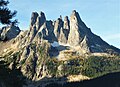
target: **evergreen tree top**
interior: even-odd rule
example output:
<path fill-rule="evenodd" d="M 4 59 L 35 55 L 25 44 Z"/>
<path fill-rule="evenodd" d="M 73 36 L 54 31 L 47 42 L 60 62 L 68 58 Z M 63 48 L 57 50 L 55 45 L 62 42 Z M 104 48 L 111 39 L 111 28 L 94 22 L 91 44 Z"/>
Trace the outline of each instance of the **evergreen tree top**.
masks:
<path fill-rule="evenodd" d="M 9 8 L 7 6 L 9 4 L 9 1 L 5 1 L 5 0 L 0 0 L 0 22 L 1 24 L 11 24 L 12 22 L 15 22 L 11 20 L 14 17 L 16 16 L 17 11 L 14 11 L 13 12 L 11 10 L 9 10 Z M 16 21 L 16 20 L 15 20 Z"/>

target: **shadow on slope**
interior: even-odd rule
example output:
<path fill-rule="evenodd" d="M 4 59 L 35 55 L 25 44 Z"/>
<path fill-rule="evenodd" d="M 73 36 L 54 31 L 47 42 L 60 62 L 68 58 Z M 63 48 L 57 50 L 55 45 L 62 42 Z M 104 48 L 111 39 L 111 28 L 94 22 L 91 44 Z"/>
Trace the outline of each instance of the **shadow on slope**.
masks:
<path fill-rule="evenodd" d="M 3 62 L 5 61 L 0 61 L 0 87 L 22 87 L 23 85 L 24 83 L 25 85 L 25 78 L 22 73 L 19 69 L 12 69 L 14 70 L 9 69 L 7 63 Z"/>
<path fill-rule="evenodd" d="M 52 57 L 57 57 L 60 53 L 61 51 L 68 50 L 69 46 L 60 45 L 57 47 L 51 47 L 51 49 L 49 51 L 49 56 Z"/>
<path fill-rule="evenodd" d="M 116 72 L 118 73 L 113 73 L 105 75 L 104 76 L 89 80 L 78 82 L 70 82 L 72 83 L 67 82 L 67 78 L 65 77 L 57 78 L 53 77 L 55 78 L 48 78 L 46 77 L 38 81 L 34 81 L 36 82 L 29 80 L 31 79 L 28 79 L 31 83 L 30 82 L 31 86 L 33 82 L 34 83 L 34 87 L 120 87 L 120 72 Z M 5 61 L 0 61 L 0 87 L 22 87 L 24 83 L 24 85 L 27 85 L 25 86 L 30 87 L 29 84 L 26 83 L 26 84 L 25 83 L 25 79 L 26 79 L 20 71 L 19 69 L 14 68 L 13 70 L 9 69 L 7 63 L 3 62 Z"/>
<path fill-rule="evenodd" d="M 78 82 L 74 82 L 62 84 L 54 83 L 48 85 L 45 87 L 120 87 L 120 72 L 116 72 L 118 73 L 113 73 L 105 75 L 101 77 L 96 78 L 91 80 L 89 80 Z"/>

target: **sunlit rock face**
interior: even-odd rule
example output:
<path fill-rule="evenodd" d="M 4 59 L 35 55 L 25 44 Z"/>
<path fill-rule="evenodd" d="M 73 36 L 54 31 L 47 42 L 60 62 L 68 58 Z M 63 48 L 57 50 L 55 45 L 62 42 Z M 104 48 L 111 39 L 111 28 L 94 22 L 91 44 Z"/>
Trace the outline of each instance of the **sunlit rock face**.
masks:
<path fill-rule="evenodd" d="M 120 52 L 119 49 L 115 48 L 116 47 L 111 46 L 107 43 L 104 41 L 98 36 L 93 33 L 92 32 L 90 28 L 88 28 L 82 20 L 79 14 L 76 10 L 73 10 L 70 16 L 70 18 L 67 16 L 63 17 L 65 18 L 63 20 L 61 15 L 57 20 L 51 21 L 52 20 L 47 20 L 45 14 L 42 12 L 38 13 L 36 12 L 32 12 L 31 17 L 29 29 L 25 31 L 22 31 L 18 28 L 20 27 L 12 26 L 11 26 L 0 29 L 0 41 L 9 40 L 13 39 L 15 44 L 16 42 L 19 49 L 25 46 L 30 44 L 31 43 L 41 44 L 44 40 L 48 41 L 50 44 L 54 42 L 56 42 L 64 46 L 69 45 L 69 47 L 78 48 L 80 48 L 75 51 L 84 51 L 84 53 L 88 53 L 93 52 L 91 53 L 98 52 L 102 52 L 113 53 Z M 2 45 L 1 46 L 2 48 Z"/>
<path fill-rule="evenodd" d="M 55 22 L 54 29 L 54 33 L 57 39 L 59 38 L 60 34 L 61 27 L 62 29 L 63 27 L 63 22 L 61 18 L 58 18 Z"/>
<path fill-rule="evenodd" d="M 75 11 L 73 11 L 70 17 L 70 32 L 68 38 L 68 42 L 69 44 L 74 46 L 79 45 L 82 39 L 81 39 L 79 27 L 79 23 L 80 19 L 79 14 Z"/>
<path fill-rule="evenodd" d="M 80 51 L 84 51 L 84 53 L 95 52 L 110 52 L 118 51 L 117 49 L 111 46 L 104 41 L 98 36 L 92 33 L 90 28 L 87 27 L 80 17 L 79 13 L 75 10 L 73 10 L 71 14 L 70 19 L 66 15 L 63 20 L 61 15 L 57 20 L 52 21 L 50 20 L 46 20 L 45 14 L 42 12 L 41 11 L 39 15 L 37 12 L 33 12 L 31 16 L 30 28 L 27 32 L 27 33 L 24 37 L 21 43 L 28 44 L 31 42 L 36 42 L 40 44 L 42 41 L 43 40 L 48 40 L 49 43 L 53 43 L 55 41 L 59 43 L 60 44 L 66 44 L 73 47 L 78 47 Z M 111 47 L 115 49 L 113 50 L 108 50 L 112 48 Z"/>
<path fill-rule="evenodd" d="M 90 28 L 87 27 L 80 17 L 79 13 L 78 12 L 74 10 L 71 15 L 70 18 L 67 16 L 64 17 L 64 21 L 61 17 L 56 20 L 52 21 L 51 20 L 47 20 L 44 13 L 42 12 L 41 11 L 39 15 L 37 12 L 33 12 L 31 16 L 31 19 L 29 29 L 25 31 L 19 29 L 19 27 L 13 26 L 7 27 L 0 29 L 0 54 L 4 55 L 5 53 L 8 57 L 6 58 L 13 58 L 17 60 L 15 61 L 10 63 L 9 67 L 12 69 L 14 67 L 14 63 L 19 65 L 15 67 L 19 68 L 24 76 L 33 81 L 38 81 L 42 79 L 47 77 L 64 76 L 62 71 L 64 66 L 62 64 L 58 66 L 58 65 L 55 67 L 57 75 L 52 74 L 55 72 L 49 72 L 48 67 L 47 64 L 51 66 L 55 66 L 53 65 L 56 64 L 56 60 L 52 60 L 55 62 L 52 65 L 49 59 L 55 58 L 61 61 L 66 61 L 63 63 L 67 64 L 66 60 L 68 60 L 73 57 L 75 58 L 81 56 L 87 55 L 94 53 L 104 53 L 119 54 L 120 50 L 110 45 L 104 41 L 98 36 L 92 33 Z M 12 54 L 16 53 L 18 54 L 15 54 L 15 58 Z M 54 67 L 50 67 L 49 69 L 51 69 Z"/>

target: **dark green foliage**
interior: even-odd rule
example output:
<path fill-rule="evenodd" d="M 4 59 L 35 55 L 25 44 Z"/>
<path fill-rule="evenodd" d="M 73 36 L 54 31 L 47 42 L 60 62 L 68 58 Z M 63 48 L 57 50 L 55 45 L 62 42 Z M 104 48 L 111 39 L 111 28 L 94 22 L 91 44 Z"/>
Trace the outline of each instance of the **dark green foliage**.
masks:
<path fill-rule="evenodd" d="M 93 78 L 101 76 L 105 74 L 113 72 L 117 72 L 120 71 L 120 59 L 118 58 L 112 57 L 114 58 L 101 57 L 94 56 L 90 57 L 84 61 L 83 69 L 82 74 L 84 74 L 85 75 Z"/>
<path fill-rule="evenodd" d="M 30 46 L 31 50 L 31 54 L 27 59 L 23 59 L 19 64 L 19 61 L 21 54 L 20 52 L 15 52 L 17 53 L 10 52 L 6 55 L 4 57 L 5 63 L 3 64 L 4 66 L 4 68 L 0 68 L 2 71 L 0 73 L 2 76 L 0 78 L 1 78 L 0 80 L 4 82 L 4 81 L 8 83 L 4 83 L 10 85 L 18 85 L 17 87 L 21 87 L 19 85 L 20 84 L 21 86 L 21 80 L 18 78 L 15 78 L 21 75 L 23 77 L 21 73 L 17 68 L 16 70 L 17 65 L 21 65 L 22 69 L 25 71 L 25 75 L 30 81 L 35 75 L 36 71 L 36 68 L 39 68 L 39 66 L 44 66 L 44 64 L 47 68 L 47 74 L 52 76 L 52 78 L 55 77 L 55 78 L 62 77 L 66 77 L 70 75 L 77 75 L 81 74 L 87 76 L 91 78 L 94 78 L 102 76 L 108 73 L 116 72 L 120 72 L 120 56 L 109 57 L 101 56 L 90 56 L 87 58 L 82 58 L 78 56 L 77 58 L 71 58 L 74 56 L 70 56 L 72 57 L 68 59 L 70 60 L 60 61 L 55 58 L 50 58 L 48 52 L 48 47 L 50 47 L 46 45 L 42 46 L 38 46 L 34 44 L 31 44 Z M 54 87 L 55 84 L 57 87 L 63 87 L 60 85 L 55 83 L 48 86 L 49 87 Z M 11 70 L 7 67 L 12 63 L 13 68 Z M 10 83 L 7 81 L 11 81 L 9 80 L 16 80 L 14 84 L 14 82 Z M 68 87 L 73 87 L 74 82 L 72 85 L 67 84 Z M 77 86 L 77 85 L 74 87 L 83 87 L 81 86 Z M 36 57 L 36 52 L 39 56 Z M 12 78 L 14 79 L 5 79 L 7 78 Z M 61 66 L 62 66 L 60 70 L 59 67 Z M 7 77 L 2 77 L 3 76 L 7 76 Z M 16 84 L 17 81 L 19 84 Z M 11 87 L 15 87 L 13 86 L 8 86 Z M 39 71 L 42 72 L 42 71 L 43 70 Z M 14 78 L 14 75 L 16 77 Z M 66 86 L 65 84 L 64 87 Z M 99 86 L 94 86 L 97 87 Z M 33 50 L 33 54 L 32 52 Z M 8 76 L 6 75 L 10 75 Z M 86 87 L 88 87 L 87 85 Z"/>
<path fill-rule="evenodd" d="M 75 75 L 82 74 L 89 77 L 94 78 L 101 76 L 105 74 L 115 72 L 119 72 L 120 70 L 120 58 L 118 57 L 110 57 L 110 58 L 102 56 L 103 57 L 92 56 L 85 59 L 84 57 L 84 59 L 78 58 L 65 61 L 57 61 L 59 60 L 52 58 L 54 59 L 50 59 L 46 62 L 48 67 L 49 73 L 53 75 L 54 76 L 59 76 L 59 72 L 60 74 L 61 72 L 62 76 L 72 75 Z M 59 66 L 62 65 L 62 70 L 60 71 L 58 71 L 58 66 Z"/>
<path fill-rule="evenodd" d="M 76 59 L 64 61 L 58 61 L 57 59 L 53 58 L 52 59 L 48 59 L 48 61 L 46 63 L 47 66 L 50 74 L 52 74 L 54 76 L 59 76 L 60 73 L 62 76 L 72 75 L 76 75 L 80 74 L 81 68 L 80 62 L 81 63 L 80 61 L 82 60 Z M 58 69 L 59 66 L 62 66 L 62 70 L 60 72 Z"/>
<path fill-rule="evenodd" d="M 37 62 L 38 60 L 39 62 L 37 64 L 38 67 L 39 65 L 47 63 L 48 59 L 50 58 L 48 54 L 48 51 L 47 51 L 49 48 L 48 49 L 46 45 L 42 46 L 38 46 L 37 49 L 37 53 L 39 54 Z"/>
<path fill-rule="evenodd" d="M 63 63 L 64 67 L 63 70 L 64 68 L 63 72 L 64 70 L 64 75 L 76 75 L 80 74 L 81 70 L 81 63 L 80 65 L 81 59 L 70 59 L 72 60 L 68 60 Z"/>
<path fill-rule="evenodd" d="M 48 69 L 48 73 L 53 76 L 53 77 L 57 75 L 57 69 L 59 65 L 59 62 L 55 59 L 47 59 L 46 64 Z"/>
<path fill-rule="evenodd" d="M 7 5 L 9 2 L 8 1 L 0 0 L 0 6 L 7 6 Z"/>
<path fill-rule="evenodd" d="M 13 21 L 11 21 L 12 18 L 16 16 L 17 11 L 11 12 L 12 11 L 8 9 L 7 6 L 9 3 L 9 2 L 4 0 L 0 0 L 0 23 L 5 24 L 11 24 L 9 23 L 16 24 L 17 22 L 17 20 Z"/>

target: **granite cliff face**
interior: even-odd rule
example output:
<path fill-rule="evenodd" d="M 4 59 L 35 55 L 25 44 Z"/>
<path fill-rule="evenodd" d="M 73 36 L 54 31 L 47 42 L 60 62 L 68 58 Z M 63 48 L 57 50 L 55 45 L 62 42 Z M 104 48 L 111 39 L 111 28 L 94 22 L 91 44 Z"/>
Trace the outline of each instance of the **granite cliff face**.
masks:
<path fill-rule="evenodd" d="M 91 32 L 91 29 L 87 27 L 80 17 L 79 13 L 74 10 L 71 15 L 69 20 L 68 16 L 65 17 L 63 21 L 62 17 L 61 17 L 54 21 L 48 20 L 47 21 L 45 15 L 43 12 L 37 13 L 38 12 L 33 12 L 31 16 L 31 20 L 29 28 L 29 30 L 23 31 L 21 31 L 18 27 L 14 26 L 10 26 L 5 28 L 0 29 L 0 58 L 5 57 L 6 59 L 11 61 L 9 66 L 12 70 L 14 68 L 14 64 L 17 64 L 16 68 L 19 68 L 23 74 L 25 76 L 29 79 L 32 80 L 37 81 L 45 77 L 50 77 L 54 76 L 49 71 L 47 65 L 49 61 L 49 58 L 53 58 L 54 57 L 59 60 L 69 60 L 70 55 L 71 56 L 81 56 L 90 55 L 93 53 L 98 53 L 102 54 L 103 53 L 107 55 L 112 55 L 110 54 L 118 55 L 120 54 L 120 50 L 110 45 L 104 41 L 98 36 Z M 61 76 L 62 70 L 57 70 L 60 72 L 55 76 Z M 58 69 L 61 65 L 54 68 Z M 15 59 L 15 61 L 12 60 Z"/>
<path fill-rule="evenodd" d="M 55 21 L 47 21 L 44 13 L 42 12 L 41 11 L 40 16 L 38 13 L 34 12 L 32 14 L 30 26 L 30 30 L 28 32 L 26 37 L 28 38 L 29 36 L 29 41 L 25 41 L 27 42 L 36 41 L 40 42 L 40 40 L 38 39 L 43 38 L 41 39 L 46 40 L 50 43 L 57 42 L 60 44 L 67 44 L 71 47 L 79 47 L 79 50 L 84 50 L 84 53 L 96 52 L 109 53 L 113 53 L 113 52 L 117 53 L 118 52 L 119 54 L 119 50 L 116 48 L 115 48 L 104 41 L 98 36 L 92 33 L 90 27 L 89 29 L 81 19 L 79 15 L 79 13 L 74 10 L 71 15 L 70 17 L 70 21 L 69 18 L 66 16 L 63 21 L 61 16 L 60 18 L 59 18 Z"/>
<path fill-rule="evenodd" d="M 120 51 L 116 48 L 112 46 L 111 46 L 100 38 L 100 37 L 92 33 L 90 27 L 89 29 L 81 19 L 79 15 L 79 13 L 74 10 L 71 15 L 69 20 L 68 16 L 65 17 L 63 21 L 61 16 L 60 18 L 59 18 L 55 21 L 47 21 L 44 13 L 42 12 L 41 11 L 39 15 L 37 12 L 33 12 L 31 16 L 30 29 L 26 31 L 21 31 L 21 33 L 19 28 L 15 26 L 11 26 L 7 28 L 4 28 L 0 30 L 0 39 L 3 40 L 7 39 L 9 40 L 13 39 L 21 45 L 18 46 L 23 46 L 32 42 L 36 42 L 40 44 L 42 40 L 46 40 L 47 41 L 51 44 L 55 42 L 58 42 L 59 45 L 64 44 L 63 46 L 65 45 L 69 45 L 69 47 L 73 47 L 74 48 L 78 47 L 80 49 L 76 50 L 81 52 L 84 51 L 83 53 L 92 53 L 96 52 L 103 53 L 119 53 Z M 18 41 L 16 40 L 19 39 Z"/>

